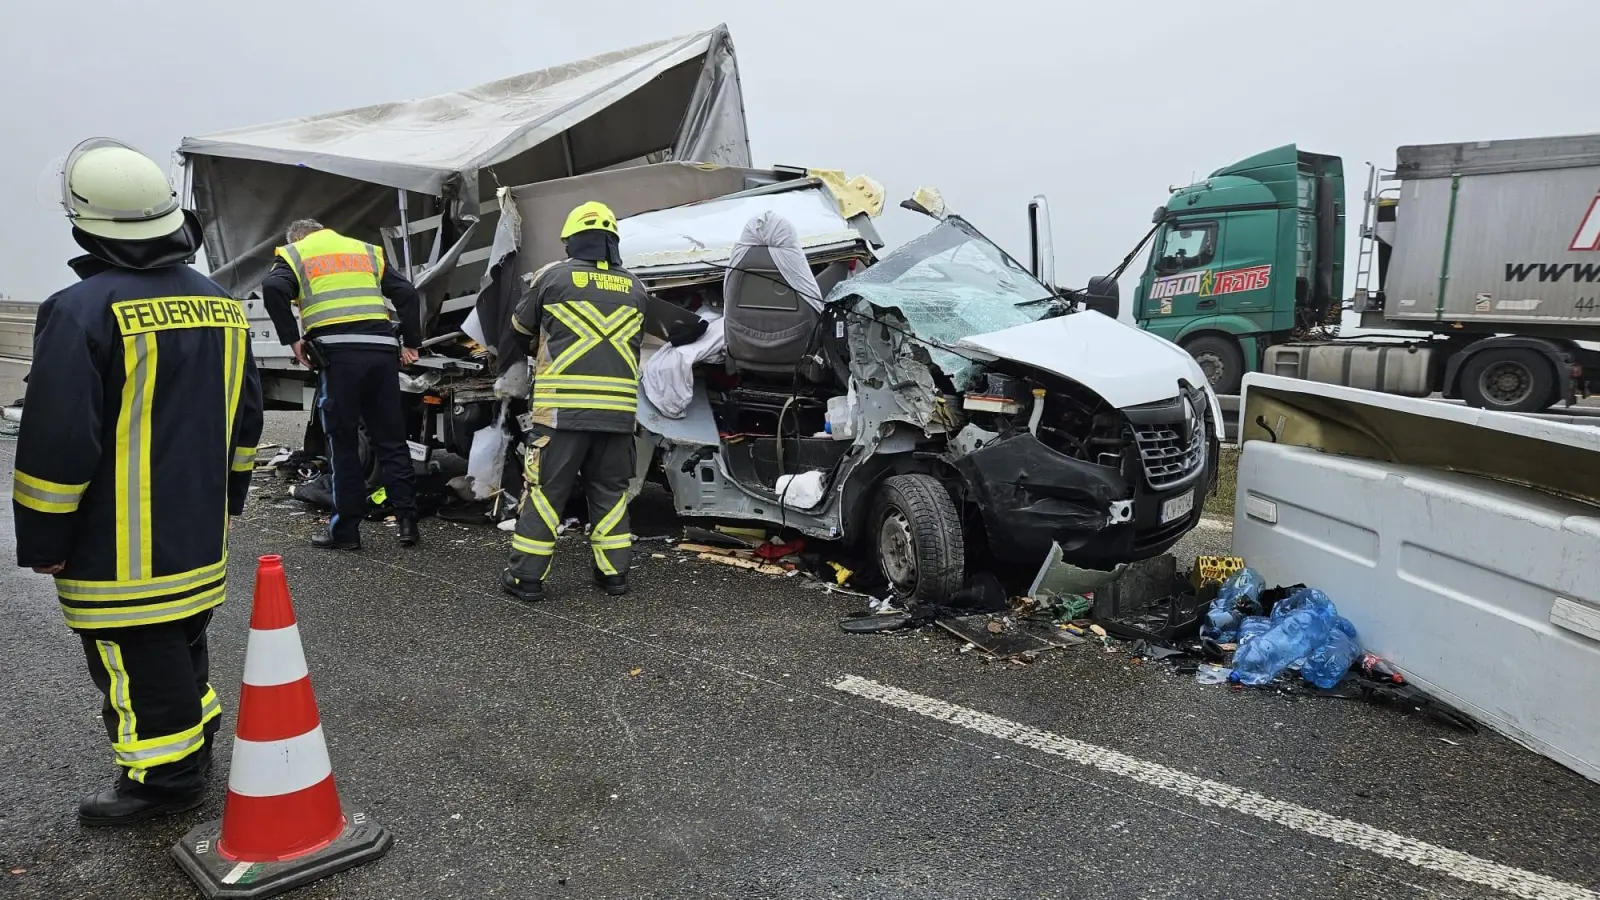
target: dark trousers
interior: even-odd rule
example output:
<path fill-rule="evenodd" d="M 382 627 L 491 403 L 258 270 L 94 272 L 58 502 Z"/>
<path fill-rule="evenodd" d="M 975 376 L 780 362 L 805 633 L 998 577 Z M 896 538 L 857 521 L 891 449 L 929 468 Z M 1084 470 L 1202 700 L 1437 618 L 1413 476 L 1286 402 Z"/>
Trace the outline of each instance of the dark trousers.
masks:
<path fill-rule="evenodd" d="M 634 434 L 550 429 L 538 425 L 528 441 L 524 463 L 525 490 L 510 554 L 509 570 L 520 579 L 542 580 L 548 575 L 554 552 L 559 515 L 580 483 L 587 499 L 591 529 L 590 542 L 595 571 L 605 575 L 626 574 L 632 561 L 627 492 L 635 467 L 635 441 Z"/>
<path fill-rule="evenodd" d="M 317 405 L 328 446 L 336 511 L 329 528 L 338 539 L 355 539 L 368 505 L 366 485 L 360 457 L 359 427 L 364 422 L 372 454 L 377 463 L 388 500 L 397 515 L 415 515 L 414 471 L 407 444 L 398 377 L 398 350 L 345 348 L 327 352 L 328 362 L 321 371 Z"/>
<path fill-rule="evenodd" d="M 204 788 L 215 736 L 221 725 L 221 703 L 208 682 L 209 662 L 206 629 L 212 615 L 209 611 L 173 622 L 123 628 L 79 630 L 91 678 L 104 697 L 102 718 L 120 771 L 117 788 L 125 793 L 151 795 L 189 794 Z"/>

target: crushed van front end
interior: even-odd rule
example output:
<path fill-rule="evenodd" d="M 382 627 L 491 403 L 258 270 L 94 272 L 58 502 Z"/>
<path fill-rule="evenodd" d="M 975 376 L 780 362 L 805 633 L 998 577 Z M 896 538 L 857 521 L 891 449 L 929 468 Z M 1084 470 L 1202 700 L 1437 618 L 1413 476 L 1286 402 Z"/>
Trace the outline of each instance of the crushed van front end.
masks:
<path fill-rule="evenodd" d="M 1036 433 L 1016 428 L 987 440 L 967 435 L 953 442 L 953 451 L 971 447 L 951 460 L 969 488 L 969 498 L 981 513 L 991 554 L 998 568 L 1033 571 L 1048 554 L 1052 543 L 1059 544 L 1065 561 L 1099 569 L 1164 553 L 1197 523 L 1204 500 L 1216 477 L 1217 441 L 1203 389 L 1186 388 L 1172 399 L 1118 410 L 1102 406 L 1091 416 L 1069 416 L 1063 410 L 1075 404 L 1048 398 Z M 1079 387 L 1079 397 L 1094 396 Z"/>

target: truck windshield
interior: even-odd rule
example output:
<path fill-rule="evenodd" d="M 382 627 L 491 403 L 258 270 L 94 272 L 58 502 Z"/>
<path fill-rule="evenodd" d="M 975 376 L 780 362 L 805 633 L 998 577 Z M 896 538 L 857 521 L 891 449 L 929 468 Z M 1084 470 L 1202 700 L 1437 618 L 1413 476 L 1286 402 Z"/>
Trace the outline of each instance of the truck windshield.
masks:
<path fill-rule="evenodd" d="M 1051 304 L 1036 302 L 1050 298 L 1054 292 L 965 221 L 952 216 L 924 235 L 894 250 L 878 263 L 835 287 L 828 300 L 856 295 L 880 307 L 899 308 L 919 337 L 949 345 L 964 338 L 1036 321 L 1051 309 Z"/>

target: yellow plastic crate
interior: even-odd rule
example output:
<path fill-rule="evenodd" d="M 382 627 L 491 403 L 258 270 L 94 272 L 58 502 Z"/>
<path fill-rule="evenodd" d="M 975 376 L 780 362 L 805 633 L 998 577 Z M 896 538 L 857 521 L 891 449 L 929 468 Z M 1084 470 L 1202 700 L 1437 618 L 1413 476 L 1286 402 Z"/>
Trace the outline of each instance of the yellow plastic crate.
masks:
<path fill-rule="evenodd" d="M 1198 556 L 1195 561 L 1190 577 L 1191 585 L 1197 592 L 1207 585 L 1220 584 L 1245 567 L 1245 561 L 1240 557 Z"/>

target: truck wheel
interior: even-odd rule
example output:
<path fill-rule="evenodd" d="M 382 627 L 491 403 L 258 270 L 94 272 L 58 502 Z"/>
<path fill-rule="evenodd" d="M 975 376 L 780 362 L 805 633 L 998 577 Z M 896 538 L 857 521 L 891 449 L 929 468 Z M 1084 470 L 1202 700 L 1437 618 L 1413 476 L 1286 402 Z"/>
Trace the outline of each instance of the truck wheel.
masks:
<path fill-rule="evenodd" d="M 958 510 L 941 481 L 927 474 L 906 474 L 886 478 L 879 488 L 872 510 L 868 535 L 880 569 L 900 600 L 912 603 L 940 603 L 962 588 L 965 567 L 964 535 Z"/>
<path fill-rule="evenodd" d="M 1220 395 L 1234 395 L 1238 393 L 1243 375 L 1243 356 L 1237 344 L 1231 339 L 1213 335 L 1204 335 L 1185 342 L 1183 346 L 1197 362 L 1205 373 L 1213 391 Z"/>
<path fill-rule="evenodd" d="M 1548 407 L 1555 392 L 1555 374 L 1547 360 L 1534 350 L 1517 348 L 1483 350 L 1471 358 L 1461 370 L 1460 392 L 1467 404 L 1474 407 L 1505 412 L 1535 412 Z"/>

